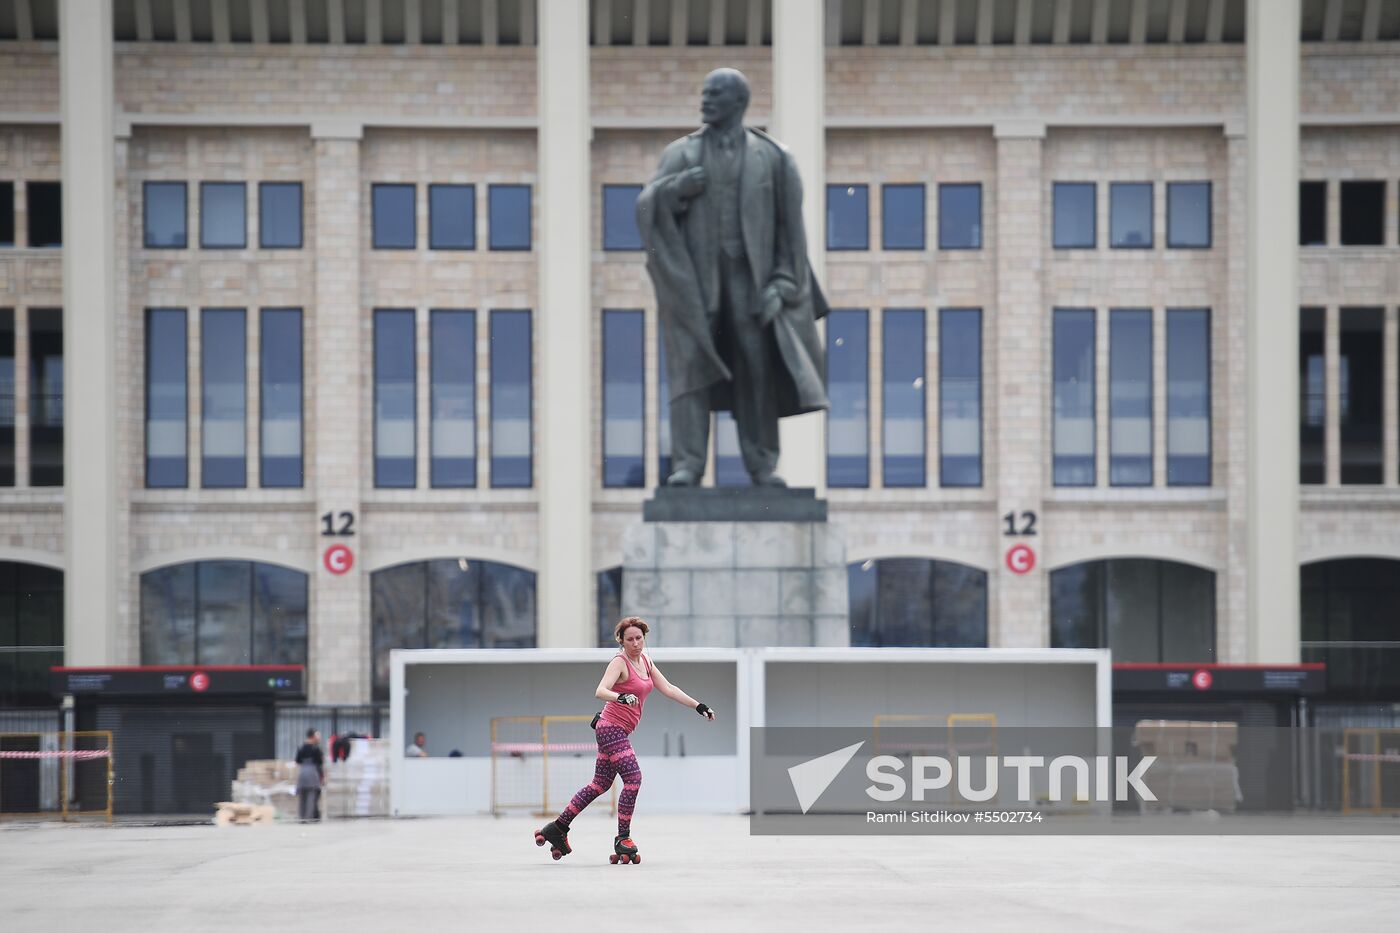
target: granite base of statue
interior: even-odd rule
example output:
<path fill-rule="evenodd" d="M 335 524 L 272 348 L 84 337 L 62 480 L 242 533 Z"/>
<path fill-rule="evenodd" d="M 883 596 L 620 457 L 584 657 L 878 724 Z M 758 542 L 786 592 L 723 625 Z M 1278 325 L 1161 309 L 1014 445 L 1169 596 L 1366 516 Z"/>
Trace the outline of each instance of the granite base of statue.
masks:
<path fill-rule="evenodd" d="M 666 647 L 850 646 L 845 544 L 839 529 L 826 521 L 826 501 L 816 498 L 813 490 L 757 487 L 661 488 L 644 505 L 643 521 L 624 532 L 622 614 L 642 616 L 653 623 L 650 644 Z"/>

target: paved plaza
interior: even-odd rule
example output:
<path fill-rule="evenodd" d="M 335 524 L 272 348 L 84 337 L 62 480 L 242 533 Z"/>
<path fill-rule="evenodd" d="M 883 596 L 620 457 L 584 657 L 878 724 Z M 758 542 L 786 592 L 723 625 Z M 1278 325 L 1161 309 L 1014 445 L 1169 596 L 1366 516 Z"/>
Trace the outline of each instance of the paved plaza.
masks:
<path fill-rule="evenodd" d="M 605 930 L 628 924 L 667 932 L 725 930 L 740 924 L 781 930 L 882 929 L 1069 931 L 1294 930 L 1394 930 L 1400 911 L 1400 836 L 1382 837 L 750 837 L 746 817 L 646 816 L 635 825 L 644 864 L 614 867 L 606 861 L 614 829 L 606 818 L 585 815 L 574 827 L 575 853 L 557 864 L 531 842 L 534 821 L 523 817 L 344 821 L 308 826 L 281 823 L 265 827 L 6 825 L 0 828 L 0 927 L 13 933 L 75 929 L 107 931 L 271 930 Z"/>

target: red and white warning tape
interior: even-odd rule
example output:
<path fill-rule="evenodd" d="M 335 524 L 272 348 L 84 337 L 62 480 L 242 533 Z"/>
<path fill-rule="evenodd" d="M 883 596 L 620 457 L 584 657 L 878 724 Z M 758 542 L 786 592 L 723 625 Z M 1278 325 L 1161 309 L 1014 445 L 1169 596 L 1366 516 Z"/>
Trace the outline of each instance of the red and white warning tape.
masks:
<path fill-rule="evenodd" d="M 49 750 L 45 751 L 0 751 L 0 759 L 43 759 L 64 758 L 76 760 L 89 760 L 106 758 L 110 757 L 110 750 Z"/>
<path fill-rule="evenodd" d="M 547 745 L 540 743 L 493 743 L 492 752 L 510 754 L 537 754 L 546 751 L 553 753 L 584 752 L 595 752 L 597 747 L 595 743 L 551 743 Z"/>

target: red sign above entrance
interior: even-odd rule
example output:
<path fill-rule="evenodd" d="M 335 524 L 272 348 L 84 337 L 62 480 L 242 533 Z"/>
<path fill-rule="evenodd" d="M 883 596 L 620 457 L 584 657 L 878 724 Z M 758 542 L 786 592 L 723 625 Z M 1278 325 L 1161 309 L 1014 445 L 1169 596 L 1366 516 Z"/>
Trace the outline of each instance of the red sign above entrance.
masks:
<path fill-rule="evenodd" d="M 1030 572 L 1035 566 L 1036 560 L 1035 551 L 1028 545 L 1023 543 L 1015 545 L 1008 549 L 1005 560 L 1007 568 L 1020 576 Z"/>
<path fill-rule="evenodd" d="M 327 548 L 324 554 L 323 563 L 327 570 L 336 575 L 342 575 L 348 572 L 354 565 L 354 555 L 350 548 L 343 544 L 336 544 Z"/>

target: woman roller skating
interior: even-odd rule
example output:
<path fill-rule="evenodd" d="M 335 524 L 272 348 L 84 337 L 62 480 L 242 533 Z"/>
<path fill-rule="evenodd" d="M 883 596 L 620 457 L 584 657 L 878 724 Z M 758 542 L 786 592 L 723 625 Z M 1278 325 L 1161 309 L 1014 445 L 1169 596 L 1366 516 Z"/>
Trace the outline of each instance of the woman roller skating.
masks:
<path fill-rule="evenodd" d="M 596 698 L 606 701 L 596 725 L 597 756 L 594 779 L 578 791 L 558 817 L 535 833 L 536 845 L 549 844 L 556 860 L 572 852 L 567 836 L 572 820 L 598 796 L 610 788 L 616 775 L 621 775 L 624 786 L 618 802 L 618 831 L 610 861 L 614 864 L 640 863 L 638 849 L 630 837 L 630 824 L 642 778 L 641 772 L 628 737 L 640 721 L 645 700 L 653 689 L 675 701 L 691 707 L 708 720 L 714 721 L 714 711 L 669 682 L 644 652 L 648 624 L 638 616 L 621 619 L 613 634 L 623 650 L 611 659 L 595 693 Z"/>

